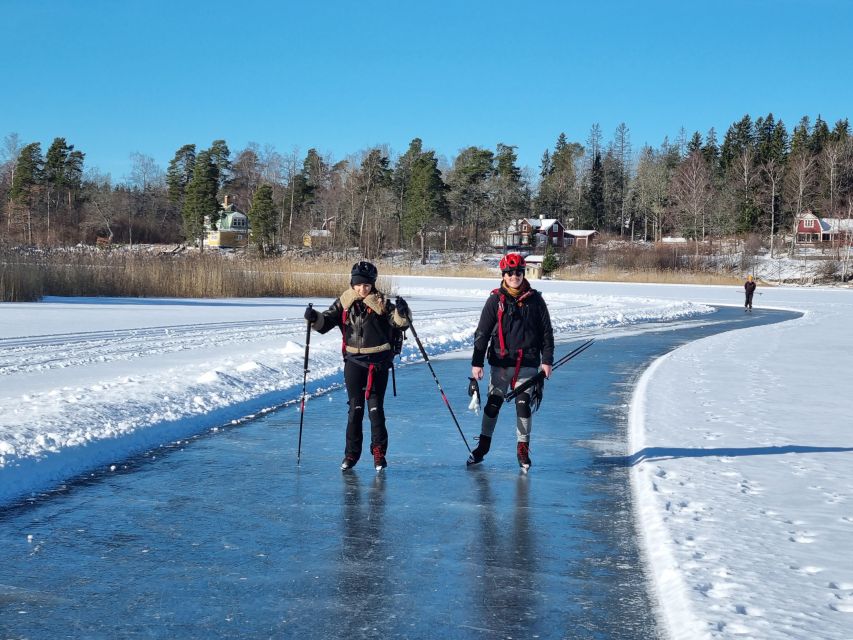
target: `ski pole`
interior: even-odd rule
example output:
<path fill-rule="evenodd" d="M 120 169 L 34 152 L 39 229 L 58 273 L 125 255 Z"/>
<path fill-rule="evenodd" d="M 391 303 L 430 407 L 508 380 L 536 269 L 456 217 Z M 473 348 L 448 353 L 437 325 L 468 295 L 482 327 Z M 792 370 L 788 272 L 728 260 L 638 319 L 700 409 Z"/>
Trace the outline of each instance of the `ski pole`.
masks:
<path fill-rule="evenodd" d="M 538 373 L 505 395 L 504 402 L 509 402 L 515 399 L 521 393 L 545 379 L 545 375 L 544 371 L 539 371 Z M 590 339 L 556 361 L 552 366 L 552 371 L 556 369 L 581 353 L 591 346 L 596 339 Z"/>
<path fill-rule="evenodd" d="M 307 330 L 304 360 L 304 368 L 302 394 L 300 413 L 299 435 L 298 440 L 297 465 L 300 465 L 301 453 L 301 445 L 303 426 L 306 397 L 306 391 L 307 375 L 309 371 L 308 365 L 309 361 L 309 350 L 311 330 L 311 321 L 307 320 Z M 309 303 L 309 309 L 313 309 L 313 303 Z"/>
<path fill-rule="evenodd" d="M 430 360 L 426 351 L 418 336 L 413 324 L 410 319 L 409 328 L 428 367 L 435 381 L 441 395 L 451 415 L 456 427 L 460 434 L 467 449 L 471 453 L 470 447 L 467 441 L 443 389 L 431 364 Z"/>

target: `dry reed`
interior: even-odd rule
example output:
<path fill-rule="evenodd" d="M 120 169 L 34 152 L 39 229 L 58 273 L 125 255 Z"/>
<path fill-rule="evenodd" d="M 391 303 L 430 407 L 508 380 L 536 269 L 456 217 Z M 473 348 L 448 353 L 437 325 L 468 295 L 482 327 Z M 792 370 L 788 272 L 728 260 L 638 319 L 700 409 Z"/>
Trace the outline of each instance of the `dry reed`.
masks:
<path fill-rule="evenodd" d="M 6 252 L 0 253 L 0 301 L 33 301 L 46 295 L 79 296 L 205 298 L 282 297 L 335 297 L 348 287 L 352 260 L 288 256 L 272 259 L 263 259 L 210 252 L 172 255 L 135 252 L 92 252 L 60 251 L 40 253 Z M 626 252 L 615 252 L 608 261 L 581 262 L 559 269 L 552 277 L 562 280 L 577 280 L 728 285 L 741 283 L 737 276 L 722 272 L 669 268 L 670 252 Z M 392 275 L 426 275 L 438 277 L 498 277 L 495 269 L 479 263 L 455 263 L 423 266 L 416 262 L 406 263 L 379 260 L 377 264 L 381 275 L 377 287 L 388 294 L 394 295 Z"/>
<path fill-rule="evenodd" d="M 613 267 L 605 267 L 590 269 L 573 267 L 560 269 L 551 277 L 560 280 L 593 281 L 670 284 L 734 285 L 742 284 L 742 280 L 734 275 L 723 273 L 700 271 L 651 269 L 626 270 Z"/>
<path fill-rule="evenodd" d="M 269 260 L 249 259 L 227 259 L 215 254 L 179 256 L 159 256 L 146 254 L 92 253 L 57 253 L 48 254 L 5 255 L 0 263 L 0 298 L 5 301 L 35 300 L 45 295 L 69 296 L 162 297 L 191 298 L 299 297 L 336 297 L 349 285 L 349 267 L 323 262 L 312 263 L 286 258 Z"/>

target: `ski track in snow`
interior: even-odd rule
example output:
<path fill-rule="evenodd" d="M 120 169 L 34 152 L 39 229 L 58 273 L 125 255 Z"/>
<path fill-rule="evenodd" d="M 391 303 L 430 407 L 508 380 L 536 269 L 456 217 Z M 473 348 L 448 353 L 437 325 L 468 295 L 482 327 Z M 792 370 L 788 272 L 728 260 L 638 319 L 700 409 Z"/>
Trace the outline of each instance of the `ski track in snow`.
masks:
<path fill-rule="evenodd" d="M 649 452 L 632 470 L 638 513 L 671 639 L 742 637 L 785 640 L 792 638 L 853 638 L 853 576 L 849 560 L 853 533 L 853 481 L 841 471 L 849 463 L 853 442 L 849 436 L 849 412 L 822 412 L 805 396 L 793 392 L 790 382 L 820 381 L 840 355 L 838 341 L 816 348 L 827 351 L 821 359 L 783 357 L 817 319 L 814 313 L 800 321 L 763 327 L 758 341 L 754 329 L 717 335 L 684 346 L 654 362 L 638 383 L 632 408 L 631 452 Z M 833 309 L 823 315 L 845 324 L 842 314 Z M 695 372 L 687 385 L 683 382 L 684 371 Z M 652 416 L 646 409 L 646 396 L 656 411 Z M 833 403 L 823 395 L 815 401 Z M 774 407 L 757 413 L 754 407 Z"/>
<path fill-rule="evenodd" d="M 0 340 L 0 377 L 4 390 L 0 400 L 0 504 L 52 487 L 70 478 L 146 450 L 294 402 L 301 393 L 306 328 L 299 303 L 290 302 L 289 317 L 240 319 L 239 306 L 225 320 L 207 321 L 204 304 L 189 322 L 120 328 L 90 325 L 87 331 L 67 332 L 72 323 L 55 322 L 58 332 L 31 336 L 12 326 Z M 688 318 L 710 312 L 710 307 L 682 302 L 669 302 L 652 299 L 546 293 L 556 335 L 564 339 L 645 323 Z M 433 289 L 415 287 L 400 292 L 411 299 L 417 332 L 431 357 L 469 347 L 488 289 Z M 342 383 L 339 331 L 311 335 L 308 392 L 315 394 Z M 400 359 L 402 364 L 422 361 L 414 340 L 409 336 Z M 46 308 L 33 305 L 34 314 Z M 108 308 L 109 299 L 96 303 Z"/>

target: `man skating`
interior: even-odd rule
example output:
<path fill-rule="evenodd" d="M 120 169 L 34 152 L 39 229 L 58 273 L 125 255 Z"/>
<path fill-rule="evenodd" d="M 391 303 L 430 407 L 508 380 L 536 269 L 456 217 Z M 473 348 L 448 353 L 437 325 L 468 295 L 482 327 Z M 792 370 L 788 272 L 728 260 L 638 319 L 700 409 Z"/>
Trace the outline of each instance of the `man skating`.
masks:
<path fill-rule="evenodd" d="M 745 312 L 751 312 L 752 308 L 753 296 L 756 288 L 756 284 L 752 275 L 748 275 L 747 280 L 744 285 L 745 293 Z"/>

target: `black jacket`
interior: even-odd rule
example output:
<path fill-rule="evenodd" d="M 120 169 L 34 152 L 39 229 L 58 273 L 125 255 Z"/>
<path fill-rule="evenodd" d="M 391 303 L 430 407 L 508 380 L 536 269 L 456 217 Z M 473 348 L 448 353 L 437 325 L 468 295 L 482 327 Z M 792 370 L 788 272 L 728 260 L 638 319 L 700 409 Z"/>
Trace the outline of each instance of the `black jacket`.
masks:
<path fill-rule="evenodd" d="M 325 311 L 319 315 L 312 327 L 322 335 L 336 327 L 343 330 L 345 358 L 374 363 L 385 362 L 393 359 L 392 341 L 394 328 L 403 329 L 409 326 L 408 318 L 400 315 L 393 304 L 387 301 L 382 293 L 375 291 L 362 299 L 351 289 L 346 291 Z M 346 320 L 344 326 L 344 311 L 346 311 Z"/>
<path fill-rule="evenodd" d="M 538 367 L 540 363 L 553 364 L 554 344 L 553 331 L 547 306 L 538 290 L 529 289 L 517 299 L 512 296 L 502 287 L 491 293 L 483 308 L 475 336 L 472 366 L 482 367 L 487 354 L 489 365 L 501 367 L 516 367 L 520 349 L 522 353 L 521 366 L 530 367 Z M 503 338 L 503 353 L 501 349 L 501 334 Z M 503 313 L 499 312 L 503 303 Z"/>

